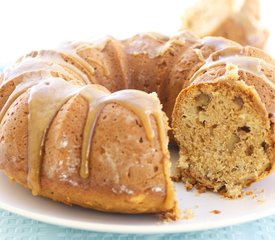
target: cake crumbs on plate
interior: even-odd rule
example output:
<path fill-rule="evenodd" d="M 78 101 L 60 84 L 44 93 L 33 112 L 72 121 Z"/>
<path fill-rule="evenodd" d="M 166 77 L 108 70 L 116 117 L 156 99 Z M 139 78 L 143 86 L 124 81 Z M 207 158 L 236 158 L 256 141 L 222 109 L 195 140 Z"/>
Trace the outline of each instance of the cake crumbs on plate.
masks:
<path fill-rule="evenodd" d="M 258 198 L 257 201 L 259 203 L 264 203 L 265 201 L 265 199 L 263 198 Z"/>
<path fill-rule="evenodd" d="M 251 191 L 245 191 L 243 195 L 248 196 L 254 195 L 255 194 L 254 191 L 250 190 Z"/>
<path fill-rule="evenodd" d="M 175 202 L 173 209 L 170 210 L 170 211 L 158 214 L 159 218 L 162 222 L 162 223 L 166 223 L 178 220 L 181 218 L 181 214 L 178 206 L 178 202 Z"/>
<path fill-rule="evenodd" d="M 256 188 L 252 190 L 244 191 L 242 196 L 248 196 L 252 199 L 253 199 L 259 203 L 261 203 L 265 202 L 265 198 L 264 195 L 265 191 L 264 189 L 260 189 Z"/>
<path fill-rule="evenodd" d="M 205 193 L 206 191 L 207 190 L 205 186 L 200 185 L 196 185 L 197 192 L 200 193 Z"/>
<path fill-rule="evenodd" d="M 219 210 L 215 210 L 217 209 L 210 211 L 210 213 L 216 214 L 220 214 L 222 212 Z"/>
<path fill-rule="evenodd" d="M 202 184 L 193 184 L 189 182 L 185 182 L 184 185 L 187 192 L 188 190 L 188 192 L 194 189 L 198 190 L 196 192 L 196 196 L 198 196 L 202 193 L 204 193 L 208 190 L 207 189 L 206 187 L 201 185 Z"/>
<path fill-rule="evenodd" d="M 182 218 L 186 220 L 189 220 L 194 218 L 194 213 L 192 209 L 190 208 L 186 208 L 183 212 Z"/>
<path fill-rule="evenodd" d="M 188 182 L 186 182 L 185 185 L 186 191 L 191 191 L 193 188 L 194 187 L 193 184 L 192 184 Z"/>
<path fill-rule="evenodd" d="M 201 193 L 197 192 L 195 194 L 196 198 L 197 197 L 201 195 Z"/>
<path fill-rule="evenodd" d="M 259 191 L 260 193 L 264 193 L 266 191 L 264 189 L 260 189 Z"/>

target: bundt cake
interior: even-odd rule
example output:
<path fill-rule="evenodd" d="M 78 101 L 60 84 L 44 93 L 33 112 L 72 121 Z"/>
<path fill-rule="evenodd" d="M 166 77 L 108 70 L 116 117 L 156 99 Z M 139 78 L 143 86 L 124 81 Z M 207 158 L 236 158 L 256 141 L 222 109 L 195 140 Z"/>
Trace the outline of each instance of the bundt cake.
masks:
<path fill-rule="evenodd" d="M 193 186 L 208 188 L 216 192 L 221 192 L 226 196 L 235 198 L 241 195 L 241 190 L 270 173 L 274 165 L 275 157 L 274 115 L 275 107 L 275 61 L 261 51 L 251 47 L 229 47 L 213 53 L 206 62 L 189 80 L 190 85 L 179 94 L 174 108 L 172 124 L 176 140 L 180 148 L 180 157 L 174 178 L 178 180 L 182 179 L 189 188 Z"/>
<path fill-rule="evenodd" d="M 200 37 L 209 36 L 221 36 L 232 40 L 244 45 L 249 45 L 260 48 L 263 48 L 268 38 L 268 31 L 262 25 L 260 21 L 260 0 L 254 0 L 200 0 L 193 5 L 186 9 L 182 17 L 182 29 L 189 29 Z"/>
<path fill-rule="evenodd" d="M 174 191 L 169 175 L 170 168 L 167 131 L 168 127 L 167 115 L 170 119 L 177 96 L 180 92 L 173 115 L 173 129 L 181 150 L 181 157 L 177 170 L 178 179 L 186 180 L 185 175 L 193 169 L 192 178 L 210 188 L 221 178 L 211 178 L 211 183 L 202 180 L 204 175 L 193 173 L 201 170 L 197 166 L 205 156 L 208 162 L 215 148 L 214 140 L 207 145 L 206 133 L 201 126 L 194 132 L 195 120 L 191 117 L 185 117 L 185 108 L 192 117 L 198 109 L 202 109 L 200 114 L 210 111 L 204 105 L 204 101 L 209 102 L 209 106 L 216 106 L 217 110 L 224 111 L 223 104 L 230 104 L 227 95 L 232 94 L 237 106 L 241 105 L 240 109 L 228 107 L 227 121 L 222 125 L 219 121 L 215 131 L 221 132 L 225 128 L 232 129 L 238 111 L 244 113 L 244 119 L 239 122 L 240 131 L 225 133 L 239 138 L 238 149 L 245 146 L 253 148 L 243 160 L 253 164 L 255 157 L 261 166 L 254 170 L 255 174 L 251 177 L 250 182 L 263 175 L 270 170 L 274 162 L 273 155 L 274 150 L 268 116 L 273 106 L 270 100 L 274 95 L 272 82 L 262 77 L 272 78 L 273 60 L 255 48 L 243 48 L 237 43 L 221 38 L 208 37 L 199 39 L 188 32 L 182 32 L 176 36 L 169 38 L 156 34 L 140 34 L 126 40 L 120 41 L 110 37 L 96 43 L 78 42 L 71 42 L 64 44 L 55 50 L 34 51 L 24 56 L 11 66 L 5 69 L 0 79 L 0 167 L 9 178 L 32 190 L 33 195 L 41 195 L 68 204 L 74 204 L 103 211 L 133 213 L 156 212 L 168 212 L 176 209 Z M 227 165 L 234 165 L 233 157 L 232 164 L 222 160 L 219 167 L 210 163 L 208 170 L 214 173 L 218 168 L 221 174 L 227 174 Z M 231 53 L 253 60 L 241 62 L 226 55 Z M 226 160 L 236 155 L 233 148 L 220 155 Z M 203 102 L 201 108 L 192 108 L 192 96 Z M 213 99 L 210 94 L 223 94 L 225 103 Z M 239 175 L 239 161 L 235 161 L 236 179 Z M 241 175 L 250 174 L 251 167 L 241 170 Z M 197 161 L 190 162 L 187 156 L 198 156 Z M 186 127 L 185 119 L 190 119 L 190 129 Z M 259 66 L 263 67 L 266 72 L 259 74 Z M 261 134 L 256 144 L 251 140 Z M 240 186 L 233 181 L 225 184 Z M 201 97 L 197 97 L 197 91 L 202 91 Z M 220 81 L 229 77 L 235 80 Z M 247 139 L 240 134 L 247 133 Z M 260 61 L 264 65 L 254 65 Z M 260 150 L 257 145 L 259 140 L 261 145 Z M 236 80 L 236 76 L 245 81 Z M 256 91 L 249 85 L 255 85 Z M 262 83 L 256 84 L 257 78 Z M 255 121 L 255 128 L 250 122 Z M 202 138 L 197 137 L 202 131 Z M 241 70 L 235 73 L 238 66 Z M 201 86 L 202 90 L 197 90 Z"/>

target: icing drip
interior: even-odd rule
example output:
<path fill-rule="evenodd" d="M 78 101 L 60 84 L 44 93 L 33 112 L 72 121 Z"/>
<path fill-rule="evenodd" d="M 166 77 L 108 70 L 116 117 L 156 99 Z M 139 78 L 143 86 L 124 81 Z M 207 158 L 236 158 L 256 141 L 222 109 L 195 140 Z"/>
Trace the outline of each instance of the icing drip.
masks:
<path fill-rule="evenodd" d="M 255 75 L 268 81 L 270 81 L 261 70 L 261 66 L 264 64 L 263 60 L 254 57 L 244 56 L 236 55 L 238 56 L 233 56 L 219 57 L 218 60 L 214 61 L 209 58 L 207 62 L 194 74 L 190 80 L 190 83 L 194 82 L 195 79 L 204 73 L 209 69 L 218 66 L 226 65 L 231 64 L 236 65 L 239 69 L 250 73 Z"/>
<path fill-rule="evenodd" d="M 46 60 L 47 61 L 56 63 L 62 66 L 64 65 L 65 68 L 71 69 L 82 77 L 82 79 L 86 84 L 93 83 L 94 83 L 93 74 L 93 68 L 83 59 L 78 56 L 73 50 L 64 52 L 59 50 L 58 51 L 44 50 L 45 51 L 40 51 L 38 56 L 37 57 L 42 60 Z M 72 63 L 73 64 L 68 63 L 68 58 Z"/>
<path fill-rule="evenodd" d="M 37 84 L 45 77 L 50 77 L 49 73 L 44 71 L 40 71 L 42 72 L 35 72 L 21 75 L 21 78 L 17 78 L 13 79 L 14 85 L 15 83 L 15 88 L 11 94 L 1 110 L 0 115 L 0 124 L 5 114 L 8 110 L 9 108 L 12 104 L 20 95 L 24 93 L 30 88 L 36 84 Z"/>
<path fill-rule="evenodd" d="M 29 73 L 35 71 L 49 71 L 52 75 L 56 75 L 62 77 L 62 78 L 77 79 L 87 84 L 89 80 L 86 75 L 81 72 L 78 68 L 73 65 L 66 62 L 57 52 L 53 51 L 43 51 L 36 53 L 34 52 L 20 59 L 17 63 L 10 67 L 4 70 L 4 76 L 5 82 L 19 76 L 22 74 Z"/>
<path fill-rule="evenodd" d="M 96 65 L 97 66 L 99 66 L 103 71 L 106 76 L 110 75 L 108 68 L 107 68 L 99 61 L 95 59 L 97 58 L 87 57 L 88 62 L 89 60 L 89 64 L 91 67 L 91 71 L 95 72 Z M 86 50 L 90 51 L 94 51 L 93 45 L 81 43 L 81 44 L 77 46 L 75 50 L 76 52 L 76 54 L 80 54 L 81 52 L 85 52 Z M 106 39 L 104 48 L 101 50 L 97 49 L 95 49 L 99 51 L 103 51 L 106 46 L 108 41 Z M 94 78 L 93 81 L 91 83 L 97 84 L 96 80 Z M 93 65 L 94 67 L 91 66 Z"/>
<path fill-rule="evenodd" d="M 158 130 L 158 135 L 161 146 L 164 153 L 168 154 L 167 146 L 168 140 L 166 133 L 166 127 L 160 103 L 155 93 L 149 94 L 135 90 L 123 90 L 112 94 L 102 86 L 88 84 L 94 81 L 93 77 L 94 69 L 87 61 L 78 55 L 78 51 L 85 49 L 95 47 L 91 44 L 82 44 L 77 46 L 68 44 L 65 48 L 66 52 L 45 50 L 46 51 L 33 52 L 21 58 L 12 66 L 6 69 L 3 75 L 3 83 L 10 81 L 14 82 L 15 88 L 1 110 L 0 115 L 0 123 L 5 114 L 18 97 L 29 90 L 28 107 L 29 111 L 28 118 L 28 171 L 27 182 L 29 187 L 34 195 L 38 195 L 40 191 L 40 173 L 42 165 L 45 138 L 52 122 L 54 118 L 65 103 L 71 98 L 77 95 L 81 95 L 88 103 L 89 107 L 83 133 L 83 138 L 81 156 L 80 176 L 86 179 L 89 175 L 89 160 L 93 136 L 98 117 L 103 109 L 107 104 L 116 103 L 130 110 L 136 114 L 140 120 L 144 128 L 147 137 L 149 141 L 153 141 L 156 136 L 151 121 L 151 116 L 155 119 Z M 74 85 L 65 81 L 66 80 L 71 81 L 80 80 L 85 86 Z M 98 64 L 97 59 L 89 58 L 89 60 Z M 106 39 L 103 48 L 99 50 L 102 51 L 107 43 Z"/>
<path fill-rule="evenodd" d="M 67 51 L 68 49 L 71 51 L 75 49 L 76 50 L 82 51 L 86 49 L 86 48 L 90 48 L 94 50 L 103 51 L 105 48 L 109 40 L 114 39 L 110 36 L 107 36 L 101 39 L 97 39 L 93 41 L 88 43 L 89 42 L 68 42 L 64 43 L 59 47 L 62 49 Z"/>
<path fill-rule="evenodd" d="M 92 137 L 94 130 L 95 124 L 98 116 L 98 112 L 92 108 L 94 107 L 94 106 L 98 100 L 98 98 L 106 96 L 108 92 L 102 90 L 102 91 L 91 85 L 87 85 L 87 86 L 83 88 L 80 92 L 80 93 L 87 101 L 89 105 L 88 113 L 85 124 L 83 133 L 83 137 L 81 154 L 81 158 L 80 175 L 83 178 L 87 178 L 89 173 L 89 168 L 88 164 L 89 162 L 90 150 L 92 142 Z"/>
<path fill-rule="evenodd" d="M 224 49 L 230 47 L 240 47 L 242 46 L 237 43 L 221 37 L 205 37 L 201 40 L 201 44 L 209 46 L 211 46 L 215 47 L 215 51 Z"/>
<path fill-rule="evenodd" d="M 274 99 L 275 96 L 273 91 L 268 91 L 265 89 L 274 89 L 275 85 L 274 80 L 270 79 L 265 73 L 265 69 L 269 68 L 268 63 L 261 59 L 260 58 L 242 55 L 243 53 L 243 48 L 227 48 L 220 51 L 215 52 L 208 58 L 206 62 L 192 77 L 189 81 L 190 84 L 195 84 L 200 82 L 201 80 L 204 81 L 204 78 L 198 78 L 202 75 L 208 72 L 212 68 L 220 66 L 225 67 L 226 70 L 224 74 L 221 76 L 211 80 L 212 81 L 218 81 L 223 80 L 225 76 L 228 76 L 229 72 L 235 71 L 234 78 L 231 74 L 231 80 L 240 80 L 240 69 L 244 75 L 241 79 L 248 85 L 254 87 L 258 93 L 268 112 L 274 112 L 274 104 L 268 99 Z M 256 79 L 252 77 L 246 77 L 247 73 L 257 77 Z"/>
<path fill-rule="evenodd" d="M 139 34 L 132 38 L 128 45 L 127 52 L 127 53 L 135 56 L 140 55 L 146 55 L 150 58 L 153 59 L 163 55 L 169 48 L 172 44 L 167 38 L 161 38 L 155 39 L 157 38 L 153 35 L 149 34 Z"/>
<path fill-rule="evenodd" d="M 69 59 L 74 63 L 77 63 L 81 67 L 82 73 L 83 71 L 88 78 L 90 80 L 85 83 L 89 84 L 87 83 L 96 83 L 96 81 L 93 75 L 94 75 L 94 68 L 84 59 L 79 56 L 75 50 L 76 49 L 70 48 L 72 49 L 68 48 L 67 47 L 66 52 L 60 51 L 60 54 L 63 55 Z"/>
<path fill-rule="evenodd" d="M 49 72 L 42 71 L 34 72 L 22 74 L 20 78 L 13 79 L 15 86 L 15 88 L 1 110 L 0 115 L 0 122 L 1 122 L 5 114 L 16 99 L 30 89 L 30 93 L 28 101 L 28 108 L 29 110 L 28 121 L 28 184 L 34 195 L 38 194 L 40 189 L 39 182 L 42 153 L 42 148 L 44 144 L 44 137 L 52 119 L 66 101 L 77 92 L 78 87 L 68 83 L 64 80 L 60 78 L 53 78 Z"/>
<path fill-rule="evenodd" d="M 42 155 L 43 149 L 46 133 L 54 117 L 65 103 L 67 101 L 73 96 L 75 95 L 78 90 L 78 87 L 74 85 L 68 83 L 62 79 L 58 78 L 44 78 L 43 81 L 36 85 L 31 87 L 28 102 L 29 111 L 28 120 L 28 185 L 32 190 L 33 195 L 39 194 L 40 188 L 40 173 L 42 162 Z"/>
<path fill-rule="evenodd" d="M 121 105 L 134 112 L 138 116 L 142 123 L 148 138 L 151 142 L 155 136 L 151 123 L 150 117 L 153 116 L 156 121 L 158 126 L 158 130 L 162 149 L 165 151 L 168 140 L 166 135 L 160 103 L 155 93 L 149 95 L 143 92 L 135 90 L 124 90 L 109 94 L 105 92 L 95 92 L 95 87 L 90 85 L 89 85 L 79 93 L 88 101 L 89 105 L 89 110 L 84 130 L 83 136 L 82 151 L 81 156 L 82 158 L 80 174 L 82 178 L 87 178 L 89 174 L 89 167 L 88 165 L 90 153 L 90 149 L 95 126 L 99 114 L 106 105 L 110 103 L 116 103 Z"/>
<path fill-rule="evenodd" d="M 39 61 L 36 59 L 30 58 L 28 58 L 11 68 L 5 70 L 4 75 L 5 73 L 5 78 L 4 76 L 5 82 L 6 82 L 15 78 L 19 77 L 23 75 L 30 74 L 34 72 L 40 72 L 44 71 L 45 72 L 49 72 L 52 76 L 56 76 L 68 79 L 74 79 L 75 77 L 69 72 L 64 70 L 64 68 L 57 64 L 53 63 L 48 63 Z"/>
<path fill-rule="evenodd" d="M 108 77 L 112 80 L 108 67 L 118 62 L 113 60 L 117 54 L 120 63 L 126 87 L 132 82 L 128 79 L 128 66 L 127 57 L 128 49 L 140 53 L 146 53 L 148 58 L 155 58 L 166 54 L 172 47 L 176 49 L 185 49 L 190 41 L 196 43 L 196 39 L 185 41 L 185 37 L 169 40 L 165 38 L 148 34 L 130 42 L 124 42 L 110 39 L 98 44 L 88 43 L 70 43 L 58 50 L 34 52 L 22 58 L 14 65 L 4 73 L 2 82 L 14 81 L 15 86 L 14 90 L 0 113 L 2 118 L 13 102 L 23 93 L 29 92 L 28 107 L 29 111 L 28 120 L 28 185 L 34 195 L 38 195 L 41 189 L 40 182 L 45 141 L 52 122 L 64 104 L 75 96 L 81 95 L 88 103 L 88 110 L 82 136 L 81 157 L 79 175 L 85 179 L 89 177 L 89 169 L 93 166 L 89 166 L 93 138 L 96 128 L 97 121 L 104 107 L 110 104 L 118 104 L 133 112 L 141 122 L 148 140 L 160 143 L 163 154 L 163 162 L 165 179 L 169 179 L 169 164 L 165 161 L 169 158 L 168 145 L 167 129 L 165 116 L 161 110 L 161 106 L 156 94 L 150 94 L 134 90 L 123 90 L 112 94 L 104 88 L 96 85 L 89 85 L 99 79 Z M 170 206 L 174 203 L 171 182 L 167 181 L 166 186 L 162 191 L 166 193 L 165 205 Z M 153 128 L 152 120 L 156 123 L 157 129 Z M 77 86 L 65 81 L 77 82 Z M 102 69 L 96 71 L 99 65 Z M 200 58 L 200 52 L 196 52 Z M 158 188 L 155 192 L 161 192 Z"/>
<path fill-rule="evenodd" d="M 82 178 L 87 178 L 89 174 L 89 164 L 90 150 L 92 143 L 92 139 L 97 119 L 101 111 L 107 104 L 116 103 L 121 105 L 132 111 L 138 116 L 142 123 L 146 132 L 147 137 L 151 142 L 155 137 L 154 131 L 151 124 L 151 116 L 154 117 L 157 123 L 160 141 L 163 151 L 167 151 L 166 147 L 168 140 L 166 135 L 160 103 L 155 93 L 150 94 L 135 90 L 124 90 L 111 94 L 105 88 L 98 85 L 87 85 L 83 87 L 79 87 L 71 84 L 60 78 L 53 78 L 47 71 L 44 75 L 40 73 L 38 77 L 36 73 L 32 78 L 28 76 L 16 85 L 15 89 L 12 93 L 1 111 L 0 120 L 1 120 L 11 105 L 18 97 L 29 89 L 30 91 L 28 102 L 29 113 L 28 118 L 28 185 L 34 195 L 39 194 L 40 188 L 40 172 L 42 164 L 43 150 L 45 137 L 52 121 L 62 106 L 72 97 L 79 94 L 87 100 L 89 105 L 89 109 L 84 129 L 82 146 L 80 174 Z"/>

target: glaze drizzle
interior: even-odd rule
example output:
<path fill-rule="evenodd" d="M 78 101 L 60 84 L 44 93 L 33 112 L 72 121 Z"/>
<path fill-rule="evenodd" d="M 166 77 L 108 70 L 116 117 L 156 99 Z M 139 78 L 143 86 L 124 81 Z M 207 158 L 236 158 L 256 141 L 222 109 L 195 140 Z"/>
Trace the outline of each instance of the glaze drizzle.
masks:
<path fill-rule="evenodd" d="M 94 70 L 92 66 L 78 55 L 78 51 L 83 47 L 87 48 L 88 46 L 68 44 L 57 50 L 52 50 L 36 51 L 24 56 L 4 72 L 2 85 L 12 81 L 14 84 L 14 88 L 0 112 L 0 123 L 8 110 L 18 97 L 24 94 L 28 94 L 28 170 L 27 183 L 34 196 L 40 194 L 40 179 L 45 141 L 48 131 L 53 120 L 64 104 L 75 96 L 80 95 L 87 101 L 89 107 L 83 133 L 81 156 L 80 176 L 83 178 L 89 178 L 89 163 L 92 141 L 98 117 L 103 109 L 106 105 L 116 103 L 128 109 L 136 114 L 140 120 L 144 128 L 148 140 L 151 141 L 158 137 L 163 151 L 167 153 L 168 138 L 166 134 L 166 125 L 165 120 L 158 97 L 155 93 L 149 94 L 135 90 L 122 90 L 111 94 L 107 89 L 99 85 L 90 85 L 96 81 L 93 76 Z M 156 121 L 158 129 L 158 134 L 157 136 L 152 127 L 152 117 Z M 82 80 L 82 84 L 74 80 Z M 106 40 L 101 50 L 102 51 L 106 44 Z"/>

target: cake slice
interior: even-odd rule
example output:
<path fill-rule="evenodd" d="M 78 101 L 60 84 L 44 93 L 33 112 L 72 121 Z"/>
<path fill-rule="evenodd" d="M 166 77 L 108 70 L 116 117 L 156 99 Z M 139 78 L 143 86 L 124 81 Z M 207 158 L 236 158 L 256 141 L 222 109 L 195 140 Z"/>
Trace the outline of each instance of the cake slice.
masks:
<path fill-rule="evenodd" d="M 178 162 L 174 178 L 185 183 L 188 188 L 195 186 L 199 188 L 207 188 L 223 194 L 228 197 L 235 198 L 240 196 L 243 188 L 264 177 L 271 172 L 275 162 L 274 133 L 274 119 L 272 120 L 275 105 L 274 72 L 274 64 L 271 71 L 266 76 L 264 66 L 266 62 L 256 57 L 246 56 L 253 52 L 250 48 L 250 51 L 242 51 L 242 55 L 229 54 L 217 57 L 213 56 L 191 79 L 191 85 L 182 91 L 177 98 L 173 114 L 172 125 L 176 140 L 180 149 L 180 158 Z M 264 91 L 265 85 L 269 85 L 268 91 Z"/>

